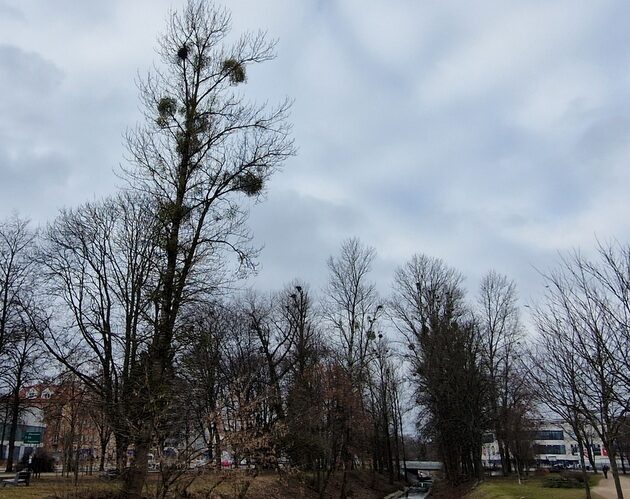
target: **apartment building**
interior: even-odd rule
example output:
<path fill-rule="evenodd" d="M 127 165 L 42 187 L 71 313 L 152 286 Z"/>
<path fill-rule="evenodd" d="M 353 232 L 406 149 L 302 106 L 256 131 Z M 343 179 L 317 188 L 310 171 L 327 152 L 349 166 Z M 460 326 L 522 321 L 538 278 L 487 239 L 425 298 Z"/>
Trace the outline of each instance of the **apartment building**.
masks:
<path fill-rule="evenodd" d="M 81 461 L 84 466 L 89 463 L 98 465 L 101 452 L 98 429 L 93 417 L 86 408 L 85 391 L 76 383 L 42 384 L 25 387 L 20 393 L 21 399 L 14 453 L 14 462 L 19 461 L 25 454 L 29 454 L 37 448 L 43 448 L 60 466 L 69 454 L 78 452 Z M 9 436 L 11 425 L 10 396 L 6 395 L 0 398 L 0 460 L 5 461 L 8 456 Z M 108 460 L 114 458 L 113 439 L 111 439 L 106 451 Z"/>
<path fill-rule="evenodd" d="M 533 457 L 537 464 L 541 466 L 551 466 L 555 464 L 562 464 L 570 467 L 579 466 L 580 458 L 578 444 L 569 426 L 559 421 L 541 422 L 537 429 L 530 432 L 525 439 L 530 441 Z M 501 463 L 498 445 L 494 434 L 485 434 L 482 449 L 482 460 L 485 466 L 491 467 L 495 466 L 500 467 Z M 609 464 L 608 455 L 601 441 L 593 432 L 589 432 L 589 443 L 595 465 L 599 468 L 605 464 Z M 586 460 L 587 466 L 590 461 Z"/>

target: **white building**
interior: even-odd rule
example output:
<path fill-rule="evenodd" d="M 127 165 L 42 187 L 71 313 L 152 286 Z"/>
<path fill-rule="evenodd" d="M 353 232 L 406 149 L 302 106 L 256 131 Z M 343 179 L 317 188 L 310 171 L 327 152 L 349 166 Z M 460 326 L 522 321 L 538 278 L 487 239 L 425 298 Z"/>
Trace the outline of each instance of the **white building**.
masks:
<path fill-rule="evenodd" d="M 578 444 L 570 427 L 561 421 L 551 421 L 543 423 L 532 433 L 532 447 L 534 458 L 538 464 L 543 466 L 556 464 L 564 464 L 570 466 L 579 466 L 580 460 Z M 482 446 L 482 460 L 485 466 L 491 467 L 495 466 L 500 467 L 501 461 L 497 442 L 494 434 L 486 434 L 484 438 L 484 442 Z M 608 455 L 601 441 L 592 431 L 590 436 L 591 448 L 595 463 L 598 468 L 609 463 Z M 590 462 L 585 454 L 585 462 L 588 467 Z"/>

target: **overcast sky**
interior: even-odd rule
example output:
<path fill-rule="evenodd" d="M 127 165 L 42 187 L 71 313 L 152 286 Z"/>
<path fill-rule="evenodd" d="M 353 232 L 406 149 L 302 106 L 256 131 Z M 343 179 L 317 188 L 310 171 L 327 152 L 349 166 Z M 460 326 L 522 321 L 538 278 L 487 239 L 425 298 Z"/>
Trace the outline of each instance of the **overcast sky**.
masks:
<path fill-rule="evenodd" d="M 440 257 L 467 275 L 467 287 L 474 292 L 481 275 L 492 268 L 517 280 L 523 304 L 537 297 L 542 283 L 534 268 L 548 268 L 559 250 L 594 247 L 595 238 L 628 241 L 630 233 L 630 51 L 630 3 L 606 1 L 457 2 L 402 0 L 229 0 L 224 3 L 233 13 L 234 33 L 262 28 L 279 39 L 277 60 L 250 71 L 246 92 L 257 100 L 274 102 L 288 96 L 295 100 L 292 117 L 298 153 L 273 180 L 265 202 L 253 208 L 251 223 L 256 242 L 264 246 L 257 286 L 271 290 L 298 276 L 318 289 L 326 282 L 326 260 L 347 236 L 358 236 L 379 253 L 373 278 L 386 295 L 395 268 L 417 252 Z M 122 134 L 139 120 L 135 77 L 148 71 L 156 57 L 154 46 L 170 6 L 183 5 L 180 0 L 0 0 L 0 218 L 16 210 L 40 224 L 52 219 L 60 207 L 70 206 L 114 192 L 119 182 L 113 173 L 124 156 Z"/>

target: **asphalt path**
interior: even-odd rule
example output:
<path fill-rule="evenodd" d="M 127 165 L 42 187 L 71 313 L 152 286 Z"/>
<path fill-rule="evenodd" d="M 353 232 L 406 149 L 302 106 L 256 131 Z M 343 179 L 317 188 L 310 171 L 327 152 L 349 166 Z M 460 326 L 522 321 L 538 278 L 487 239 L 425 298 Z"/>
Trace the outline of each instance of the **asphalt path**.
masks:
<path fill-rule="evenodd" d="M 592 492 L 595 493 L 603 499 L 617 499 L 617 493 L 612 475 L 609 471 L 607 480 L 602 477 L 598 485 L 592 488 Z M 620 477 L 623 494 L 625 499 L 630 499 L 630 478 L 622 475 Z"/>

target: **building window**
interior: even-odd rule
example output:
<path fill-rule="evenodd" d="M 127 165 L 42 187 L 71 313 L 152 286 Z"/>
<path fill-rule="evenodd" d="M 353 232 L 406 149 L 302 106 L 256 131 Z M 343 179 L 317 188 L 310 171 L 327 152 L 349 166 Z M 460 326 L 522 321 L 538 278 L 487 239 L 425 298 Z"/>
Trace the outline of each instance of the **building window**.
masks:
<path fill-rule="evenodd" d="M 549 454 L 558 455 L 564 455 L 566 452 L 566 445 L 548 445 L 534 444 L 534 454 L 541 455 Z"/>
<path fill-rule="evenodd" d="M 563 430 L 539 430 L 535 432 L 534 437 L 535 440 L 546 440 L 563 441 L 564 439 Z"/>
<path fill-rule="evenodd" d="M 33 399 L 37 397 L 37 392 L 35 389 L 31 388 L 27 393 L 27 398 L 29 399 Z"/>

